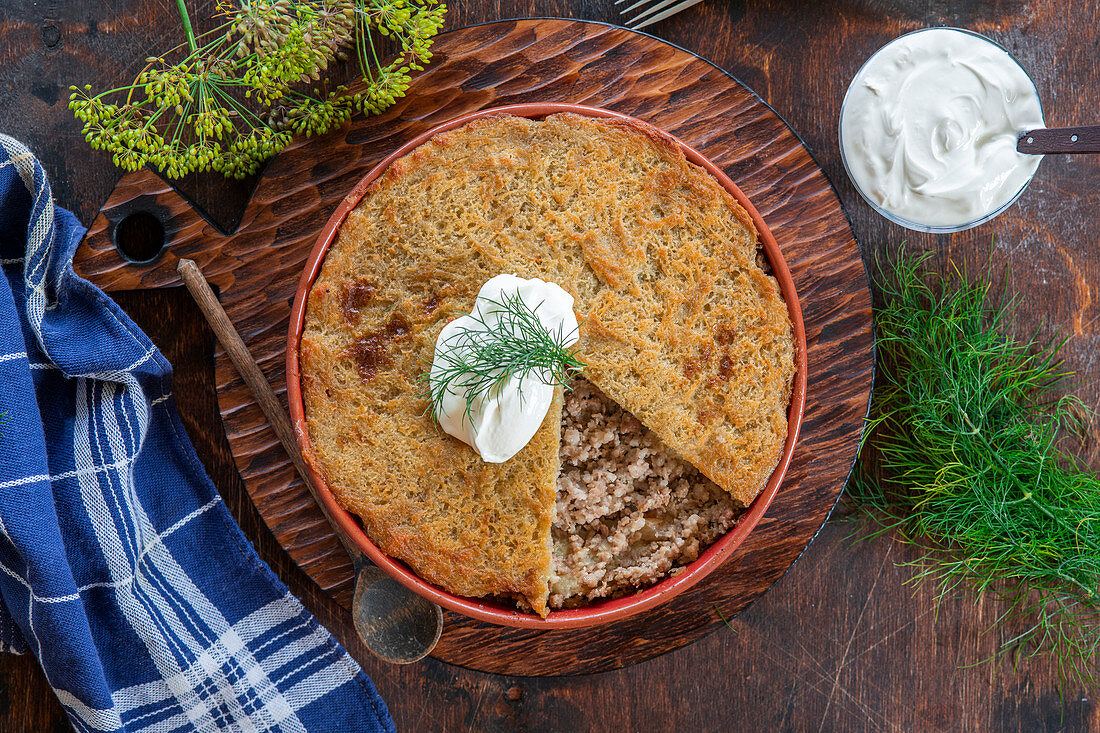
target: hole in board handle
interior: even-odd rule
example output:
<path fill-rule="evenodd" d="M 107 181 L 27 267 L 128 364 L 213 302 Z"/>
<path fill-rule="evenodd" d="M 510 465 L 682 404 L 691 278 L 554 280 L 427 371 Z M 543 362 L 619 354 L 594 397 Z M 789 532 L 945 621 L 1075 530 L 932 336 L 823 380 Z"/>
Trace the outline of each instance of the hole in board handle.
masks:
<path fill-rule="evenodd" d="M 1078 140 L 1078 136 L 1077 134 L 1073 134 L 1070 139 L 1071 142 L 1076 143 Z"/>
<path fill-rule="evenodd" d="M 157 259 L 163 250 L 166 243 L 165 228 L 160 219 L 149 211 L 140 210 L 130 213 L 118 222 L 113 231 L 113 242 L 117 251 L 126 261 L 136 264 L 148 264 Z"/>

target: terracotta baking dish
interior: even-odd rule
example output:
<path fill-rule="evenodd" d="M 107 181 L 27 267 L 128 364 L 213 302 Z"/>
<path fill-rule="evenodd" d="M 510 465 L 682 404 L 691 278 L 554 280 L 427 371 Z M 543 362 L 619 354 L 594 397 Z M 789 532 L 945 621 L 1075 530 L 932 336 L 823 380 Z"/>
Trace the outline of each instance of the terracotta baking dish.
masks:
<path fill-rule="evenodd" d="M 387 556 L 367 537 L 358 519 L 340 506 L 320 475 L 311 470 L 311 476 L 323 501 L 342 528 L 373 562 L 405 586 L 445 608 L 479 620 L 507 626 L 540 629 L 561 629 L 591 626 L 615 621 L 658 605 L 695 585 L 727 559 L 758 523 L 777 492 L 791 460 L 803 416 L 807 379 L 805 334 L 800 305 L 791 275 L 773 235 L 747 197 L 722 171 L 695 150 L 649 124 L 613 111 L 571 104 L 546 103 L 507 106 L 466 114 L 419 135 L 389 155 L 368 173 L 342 201 L 321 232 L 307 262 L 299 284 L 291 315 L 287 348 L 287 387 L 290 410 L 300 448 L 308 453 L 309 439 L 299 379 L 299 346 L 303 328 L 307 296 L 320 271 L 328 249 L 349 212 L 361 201 L 369 187 L 392 163 L 436 135 L 483 117 L 506 114 L 538 119 L 554 113 L 567 112 L 599 118 L 627 119 L 680 147 L 688 160 L 708 170 L 741 204 L 751 216 L 759 232 L 761 244 L 788 306 L 796 348 L 795 361 L 796 371 L 789 410 L 789 430 L 782 455 L 765 488 L 745 512 L 734 527 L 677 574 L 639 592 L 616 599 L 601 601 L 580 608 L 551 611 L 545 619 L 500 604 L 456 596 L 420 578 L 403 563 Z"/>

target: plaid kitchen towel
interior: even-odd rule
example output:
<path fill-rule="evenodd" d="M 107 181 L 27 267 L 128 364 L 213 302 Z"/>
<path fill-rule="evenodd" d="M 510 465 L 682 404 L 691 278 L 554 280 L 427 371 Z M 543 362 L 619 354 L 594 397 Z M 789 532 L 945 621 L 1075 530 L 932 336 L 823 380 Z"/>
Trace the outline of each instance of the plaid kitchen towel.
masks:
<path fill-rule="evenodd" d="M 172 403 L 170 365 L 131 320 L 96 287 L 76 276 L 70 262 L 84 231 L 72 214 L 55 206 L 41 166 L 23 145 L 0 134 L 0 257 L 10 289 L 0 289 L 0 490 L 0 646 L 7 651 L 33 651 L 77 731 L 381 731 L 394 729 L 385 706 L 360 668 L 275 577 L 244 538 L 197 459 Z"/>

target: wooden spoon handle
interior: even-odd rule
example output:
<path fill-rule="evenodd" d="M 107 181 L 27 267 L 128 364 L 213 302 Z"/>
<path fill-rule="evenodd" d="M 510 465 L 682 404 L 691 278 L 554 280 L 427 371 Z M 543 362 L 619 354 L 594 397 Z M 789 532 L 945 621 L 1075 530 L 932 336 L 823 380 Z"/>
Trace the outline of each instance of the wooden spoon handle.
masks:
<path fill-rule="evenodd" d="M 367 648 L 386 661 L 403 664 L 418 661 L 431 651 L 440 638 L 443 615 L 439 607 L 402 586 L 372 564 L 363 552 L 357 548 L 334 520 L 312 482 L 297 443 L 291 422 L 271 387 L 194 261 L 180 258 L 177 270 L 234 365 L 252 392 L 276 434 L 325 517 L 351 558 L 356 574 L 355 591 L 352 611 L 354 626 Z"/>
<path fill-rule="evenodd" d="M 1100 153 L 1100 124 L 1057 128 L 1043 128 L 1022 132 L 1018 138 L 1017 147 L 1018 152 L 1030 154 L 1071 153 Z"/>
<path fill-rule="evenodd" d="M 303 457 L 297 445 L 293 427 L 277 396 L 255 361 L 195 262 L 184 257 L 178 261 L 177 271 L 240 375 L 247 384 L 288 455 L 327 520 L 333 527 L 336 534 L 349 550 L 354 563 L 359 553 L 347 539 L 316 492 L 311 480 Z"/>

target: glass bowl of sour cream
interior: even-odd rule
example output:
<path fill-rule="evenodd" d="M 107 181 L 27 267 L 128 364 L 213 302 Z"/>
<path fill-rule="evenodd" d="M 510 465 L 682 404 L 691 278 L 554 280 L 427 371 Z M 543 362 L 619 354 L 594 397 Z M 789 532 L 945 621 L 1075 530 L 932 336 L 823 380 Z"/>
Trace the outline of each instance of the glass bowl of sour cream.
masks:
<path fill-rule="evenodd" d="M 966 29 L 939 27 L 910 32 L 881 47 L 861 68 L 849 86 L 842 105 L 839 128 L 840 148 L 845 169 L 860 195 L 885 218 L 913 230 L 937 233 L 960 232 L 990 220 L 1012 205 L 1028 186 L 1043 156 L 1018 153 L 1016 147 L 1019 133 L 1044 126 L 1043 111 L 1035 84 L 1020 64 L 1000 44 Z"/>

